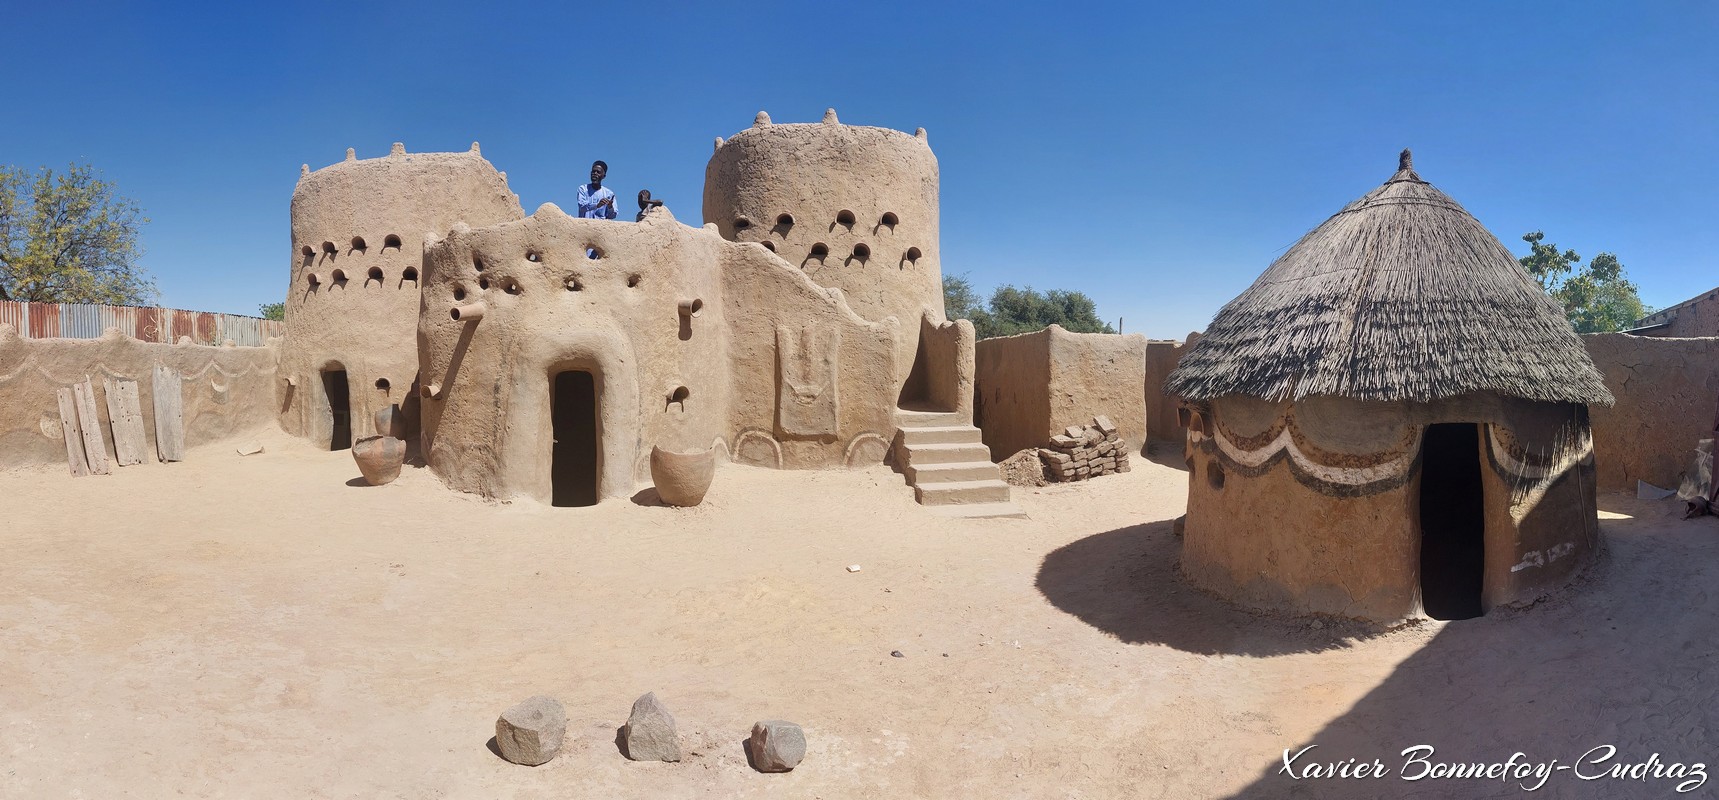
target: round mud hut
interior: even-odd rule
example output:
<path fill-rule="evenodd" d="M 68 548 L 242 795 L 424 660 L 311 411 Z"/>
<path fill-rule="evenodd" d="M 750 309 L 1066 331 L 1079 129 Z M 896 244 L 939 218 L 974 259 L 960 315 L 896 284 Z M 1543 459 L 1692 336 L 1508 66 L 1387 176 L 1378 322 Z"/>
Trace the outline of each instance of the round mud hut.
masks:
<path fill-rule="evenodd" d="M 1561 309 L 1497 239 L 1458 204 L 1418 176 L 1405 149 L 1395 175 L 1309 232 L 1221 311 L 1168 379 L 1166 391 L 1182 398 L 1191 479 L 1181 567 L 1189 580 L 1246 606 L 1387 621 L 1422 615 L 1438 619 L 1469 619 L 1501 605 L 1531 601 L 1575 575 L 1599 549 L 1589 405 L 1613 400 Z"/>

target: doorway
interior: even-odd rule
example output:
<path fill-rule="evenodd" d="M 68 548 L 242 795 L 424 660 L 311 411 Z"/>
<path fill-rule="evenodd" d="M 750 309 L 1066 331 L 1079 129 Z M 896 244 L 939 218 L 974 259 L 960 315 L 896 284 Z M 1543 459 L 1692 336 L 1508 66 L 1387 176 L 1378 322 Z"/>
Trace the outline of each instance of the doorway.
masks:
<path fill-rule="evenodd" d="M 1430 424 L 1423 433 L 1420 502 L 1421 543 L 1420 566 L 1423 611 L 1432 619 L 1459 620 L 1483 616 L 1482 595 L 1484 580 L 1484 510 L 1481 474 L 1479 425 L 1472 423 Z"/>
<path fill-rule="evenodd" d="M 331 415 L 332 421 L 329 451 L 349 449 L 352 443 L 350 403 L 350 395 L 347 372 L 342 368 L 331 366 L 322 370 L 322 380 Z"/>
<path fill-rule="evenodd" d="M 598 444 L 596 392 L 593 373 L 574 369 L 555 374 L 551 382 L 551 408 L 553 439 L 551 476 L 552 484 L 552 505 L 559 507 L 592 506 L 598 502 Z"/>

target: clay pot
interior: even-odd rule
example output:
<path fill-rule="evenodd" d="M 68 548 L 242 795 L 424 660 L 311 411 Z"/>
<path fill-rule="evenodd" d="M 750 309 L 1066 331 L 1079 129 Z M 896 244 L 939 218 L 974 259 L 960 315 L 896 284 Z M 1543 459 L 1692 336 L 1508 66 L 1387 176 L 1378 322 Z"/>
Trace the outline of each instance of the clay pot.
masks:
<path fill-rule="evenodd" d="M 376 486 L 384 485 L 396 479 L 400 472 L 406 452 L 406 444 L 402 439 L 386 436 L 371 436 L 359 440 L 350 447 L 355 460 L 367 482 Z"/>
<path fill-rule="evenodd" d="M 405 439 L 405 417 L 398 404 L 391 404 L 375 412 L 374 416 L 375 428 L 377 435 L 399 439 Z"/>
<path fill-rule="evenodd" d="M 683 507 L 697 506 L 703 499 L 713 478 L 715 468 L 714 447 L 699 453 L 677 453 L 653 447 L 650 457 L 651 475 L 659 496 L 666 504 Z"/>

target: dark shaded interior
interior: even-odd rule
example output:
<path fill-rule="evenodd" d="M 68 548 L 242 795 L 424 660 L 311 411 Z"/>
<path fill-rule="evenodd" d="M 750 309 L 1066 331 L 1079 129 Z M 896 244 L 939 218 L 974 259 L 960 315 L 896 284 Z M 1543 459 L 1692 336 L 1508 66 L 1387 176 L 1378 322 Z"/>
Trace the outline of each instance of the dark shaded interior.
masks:
<path fill-rule="evenodd" d="M 1422 602 L 1426 614 L 1435 620 L 1457 620 L 1478 617 L 1484 613 L 1481 600 L 1484 571 L 1484 522 L 1480 456 L 1480 431 L 1474 423 L 1448 423 L 1428 425 L 1423 437 L 1420 503 L 1421 541 L 1420 561 Z"/>
<path fill-rule="evenodd" d="M 350 396 L 347 373 L 344 369 L 336 369 L 331 367 L 323 370 L 322 378 L 332 417 L 332 430 L 329 448 L 332 451 L 350 449 L 352 442 L 350 403 Z"/>
<path fill-rule="evenodd" d="M 551 409 L 553 422 L 552 485 L 552 505 L 562 507 L 595 505 L 598 499 L 597 414 L 594 378 L 589 371 L 566 371 L 553 375 Z"/>
<path fill-rule="evenodd" d="M 908 377 L 904 382 L 898 395 L 897 407 L 930 410 L 931 391 L 929 375 L 927 348 L 925 337 L 921 336 L 917 346 L 915 358 Z M 952 409 L 935 409 L 939 410 L 954 410 Z"/>

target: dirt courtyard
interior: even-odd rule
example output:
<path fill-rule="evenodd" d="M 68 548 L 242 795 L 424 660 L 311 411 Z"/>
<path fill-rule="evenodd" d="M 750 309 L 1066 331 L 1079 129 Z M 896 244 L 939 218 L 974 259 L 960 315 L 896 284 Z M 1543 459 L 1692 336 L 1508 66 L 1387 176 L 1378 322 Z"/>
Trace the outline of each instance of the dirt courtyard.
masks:
<path fill-rule="evenodd" d="M 1445 761 L 1576 761 L 1597 745 L 1618 747 L 1614 762 L 1712 762 L 1719 737 L 1719 521 L 1680 521 L 1681 504 L 1602 495 L 1606 552 L 1575 588 L 1531 607 L 1452 624 L 1426 623 L 1385 633 L 1252 616 L 1190 589 L 1177 577 L 1171 520 L 1183 511 L 1186 473 L 1138 458 L 1129 474 L 1014 493 L 1030 520 L 953 520 L 924 511 L 893 472 L 784 472 L 725 465 L 703 506 L 682 510 L 619 500 L 586 510 L 491 504 L 444 490 L 427 470 L 409 468 L 392 486 L 362 487 L 349 452 L 325 453 L 271 431 L 263 454 L 240 458 L 230 443 L 193 450 L 183 464 L 127 467 L 108 477 L 70 478 L 62 468 L 0 473 L 0 797 L 502 798 L 507 797 L 1051 798 L 1518 797 L 1515 780 L 1401 780 L 1403 748 L 1426 743 Z M 537 769 L 505 763 L 489 747 L 499 712 L 538 693 L 556 696 L 568 709 L 568 739 L 559 758 Z M 627 762 L 614 742 L 634 698 L 654 690 L 678 720 L 685 759 L 677 764 Z M 749 769 L 741 745 L 753 722 L 772 717 L 803 725 L 809 753 L 795 772 L 764 776 Z M 1581 779 L 1561 770 L 1533 797 L 1673 797 L 1676 779 Z M 1386 779 L 1295 779 L 1280 773 L 1282 751 L 1312 744 L 1319 761 L 1380 758 L 1394 773 Z M 1717 779 L 1684 796 L 1719 795 Z"/>

